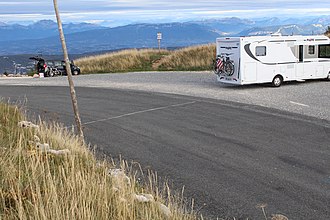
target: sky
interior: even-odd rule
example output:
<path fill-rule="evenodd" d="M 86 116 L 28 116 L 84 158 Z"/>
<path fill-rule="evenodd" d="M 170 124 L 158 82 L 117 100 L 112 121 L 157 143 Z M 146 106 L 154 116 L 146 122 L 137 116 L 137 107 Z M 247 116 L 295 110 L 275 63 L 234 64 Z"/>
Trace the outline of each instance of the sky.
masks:
<path fill-rule="evenodd" d="M 250 1 L 240 0 L 58 0 L 62 21 L 66 23 L 71 22 L 86 22 L 99 24 L 113 27 L 133 23 L 140 23 L 145 22 L 149 23 L 164 22 L 180 22 L 194 20 L 200 20 L 212 18 L 235 17 L 245 18 L 262 17 L 294 17 L 305 16 L 330 15 L 330 0 L 254 0 Z M 53 0 L 0 0 L 0 22 L 28 24 L 39 20 L 48 19 L 55 20 Z"/>

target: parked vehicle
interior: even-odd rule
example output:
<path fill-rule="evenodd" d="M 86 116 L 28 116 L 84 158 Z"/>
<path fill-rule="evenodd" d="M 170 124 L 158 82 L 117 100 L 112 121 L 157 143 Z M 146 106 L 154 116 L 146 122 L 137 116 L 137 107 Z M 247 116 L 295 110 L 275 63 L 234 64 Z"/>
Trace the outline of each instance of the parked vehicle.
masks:
<path fill-rule="evenodd" d="M 326 79 L 330 80 L 330 39 L 325 36 L 290 36 L 273 35 L 269 36 L 236 37 L 216 38 L 216 47 L 217 55 L 214 67 L 214 71 L 217 76 L 217 81 L 227 83 L 240 85 L 262 83 L 271 83 L 275 87 L 281 86 L 284 81 L 300 81 L 308 79 Z"/>
<path fill-rule="evenodd" d="M 57 63 L 54 61 L 47 61 L 45 62 L 47 70 L 46 72 L 47 72 L 46 76 L 53 77 L 58 75 L 62 75 L 60 71 L 59 72 L 58 67 L 57 65 L 61 63 Z"/>
<path fill-rule="evenodd" d="M 31 57 L 29 58 L 36 61 L 36 71 L 39 73 L 43 73 L 45 77 L 53 77 L 59 75 L 67 75 L 65 63 L 65 61 L 49 60 L 46 61 L 46 60 L 41 57 L 35 56 L 37 57 Z M 80 73 L 80 69 L 79 67 L 74 65 L 73 61 L 71 61 L 70 64 L 72 75 L 79 75 Z"/>
<path fill-rule="evenodd" d="M 57 65 L 55 65 L 57 69 L 61 74 L 62 75 L 67 75 L 65 61 L 55 61 L 53 62 Z M 75 65 L 74 64 L 73 60 L 71 60 L 70 63 L 71 71 L 72 75 L 79 75 L 81 72 L 79 67 Z"/>
<path fill-rule="evenodd" d="M 35 67 L 36 70 L 38 74 L 42 73 L 43 74 L 46 76 L 48 74 L 46 74 L 48 71 L 47 65 L 45 61 L 42 57 L 37 56 L 35 57 L 31 57 L 28 59 L 34 60 L 36 62 Z"/>

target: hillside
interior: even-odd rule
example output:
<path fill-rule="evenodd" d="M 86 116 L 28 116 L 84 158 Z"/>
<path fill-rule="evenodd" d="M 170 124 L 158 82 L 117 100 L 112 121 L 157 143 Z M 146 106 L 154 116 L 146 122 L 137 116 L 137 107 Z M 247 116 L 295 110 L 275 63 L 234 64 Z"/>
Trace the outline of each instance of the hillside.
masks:
<path fill-rule="evenodd" d="M 83 74 L 94 73 L 108 73 L 121 72 L 144 71 L 159 71 L 182 70 L 190 71 L 205 70 L 211 70 L 212 68 L 213 60 L 215 56 L 215 44 L 209 44 L 205 45 L 195 46 L 174 50 L 175 51 L 163 50 L 159 51 L 154 49 L 130 50 L 126 50 L 99 55 L 80 58 L 75 60 L 75 64 L 79 66 Z"/>

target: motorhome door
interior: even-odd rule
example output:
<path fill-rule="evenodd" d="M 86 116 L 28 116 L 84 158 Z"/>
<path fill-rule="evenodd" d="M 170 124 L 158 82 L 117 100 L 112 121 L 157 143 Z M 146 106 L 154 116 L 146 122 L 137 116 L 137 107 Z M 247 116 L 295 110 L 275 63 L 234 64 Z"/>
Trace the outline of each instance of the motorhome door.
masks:
<path fill-rule="evenodd" d="M 299 45 L 298 50 L 298 56 L 299 60 L 296 67 L 296 76 L 298 77 L 302 77 L 304 74 L 304 62 L 303 64 L 304 58 L 304 47 L 303 45 Z"/>

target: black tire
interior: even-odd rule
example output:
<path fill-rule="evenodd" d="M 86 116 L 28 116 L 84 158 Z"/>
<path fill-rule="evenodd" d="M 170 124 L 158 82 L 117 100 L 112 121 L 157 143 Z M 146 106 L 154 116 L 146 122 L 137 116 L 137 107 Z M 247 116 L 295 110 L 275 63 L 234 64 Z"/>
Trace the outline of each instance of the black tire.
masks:
<path fill-rule="evenodd" d="M 214 64 L 213 69 L 214 74 L 219 74 L 219 71 L 217 67 L 216 68 L 216 64 Z"/>
<path fill-rule="evenodd" d="M 330 81 L 330 72 L 329 72 L 327 77 L 326 80 Z"/>
<path fill-rule="evenodd" d="M 221 70 L 217 68 L 214 68 L 214 72 L 216 75 L 220 75 L 221 74 Z"/>
<path fill-rule="evenodd" d="M 277 75 L 277 77 L 276 75 L 272 81 L 272 86 L 275 87 L 280 87 L 282 85 L 283 81 L 283 77 L 279 75 Z"/>
<path fill-rule="evenodd" d="M 227 76 L 232 76 L 234 73 L 234 64 L 231 62 L 226 62 L 225 65 L 224 69 L 225 67 L 225 72 Z"/>

